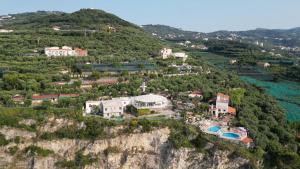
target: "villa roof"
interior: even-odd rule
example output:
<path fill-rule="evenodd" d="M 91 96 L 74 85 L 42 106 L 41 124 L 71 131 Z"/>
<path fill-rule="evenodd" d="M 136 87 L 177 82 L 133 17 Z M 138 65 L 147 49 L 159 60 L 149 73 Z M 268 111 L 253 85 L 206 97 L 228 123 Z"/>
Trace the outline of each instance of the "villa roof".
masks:
<path fill-rule="evenodd" d="M 81 95 L 77 94 L 60 94 L 59 97 L 79 97 Z"/>
<path fill-rule="evenodd" d="M 243 140 L 241 140 L 244 144 L 248 144 L 253 142 L 253 139 L 252 139 L 248 137 L 244 138 Z"/>
<path fill-rule="evenodd" d="M 192 92 L 191 93 L 191 94 L 200 95 L 202 95 L 204 93 L 200 90 L 196 90 Z"/>
<path fill-rule="evenodd" d="M 229 96 L 222 93 L 218 93 L 217 96 L 217 102 L 223 102 L 228 103 L 229 101 Z"/>
<path fill-rule="evenodd" d="M 41 100 L 54 99 L 58 99 L 60 97 L 77 97 L 80 95 L 78 94 L 49 94 L 47 95 L 34 95 L 32 96 L 32 100 Z"/>
<path fill-rule="evenodd" d="M 38 100 L 51 99 L 55 99 L 59 97 L 59 95 L 57 94 L 50 94 L 46 95 L 34 95 L 32 96 L 32 100 Z"/>
<path fill-rule="evenodd" d="M 229 106 L 228 109 L 228 113 L 235 116 L 236 114 L 236 109 L 232 107 Z"/>
<path fill-rule="evenodd" d="M 169 100 L 163 96 L 151 94 L 149 94 L 147 95 L 136 96 L 134 99 L 135 101 L 146 102 L 166 102 Z"/>
<path fill-rule="evenodd" d="M 123 105 L 123 103 L 121 101 L 117 100 L 105 100 L 107 101 L 102 101 L 102 103 L 100 103 L 104 106 L 102 107 L 118 107 Z"/>

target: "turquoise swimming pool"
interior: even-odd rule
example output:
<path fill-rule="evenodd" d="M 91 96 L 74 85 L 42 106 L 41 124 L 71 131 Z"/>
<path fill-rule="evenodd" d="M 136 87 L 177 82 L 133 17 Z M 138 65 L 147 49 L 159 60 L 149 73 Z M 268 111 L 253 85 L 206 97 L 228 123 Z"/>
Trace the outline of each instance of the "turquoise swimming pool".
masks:
<path fill-rule="evenodd" d="M 222 136 L 223 138 L 234 139 L 238 139 L 241 137 L 237 134 L 233 133 L 223 133 Z"/>
<path fill-rule="evenodd" d="M 221 128 L 220 126 L 214 126 L 209 128 L 208 129 L 209 132 L 217 133 Z"/>

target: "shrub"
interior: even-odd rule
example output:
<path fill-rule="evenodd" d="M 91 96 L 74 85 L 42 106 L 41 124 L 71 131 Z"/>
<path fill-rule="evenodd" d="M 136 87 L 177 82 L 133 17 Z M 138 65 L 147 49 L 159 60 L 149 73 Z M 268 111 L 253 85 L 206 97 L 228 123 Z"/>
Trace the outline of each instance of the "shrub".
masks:
<path fill-rule="evenodd" d="M 43 149 L 43 148 L 33 145 L 30 146 L 24 149 L 24 151 L 25 153 L 30 155 L 31 156 L 39 156 L 46 157 L 54 153 L 53 151 L 47 149 Z"/>

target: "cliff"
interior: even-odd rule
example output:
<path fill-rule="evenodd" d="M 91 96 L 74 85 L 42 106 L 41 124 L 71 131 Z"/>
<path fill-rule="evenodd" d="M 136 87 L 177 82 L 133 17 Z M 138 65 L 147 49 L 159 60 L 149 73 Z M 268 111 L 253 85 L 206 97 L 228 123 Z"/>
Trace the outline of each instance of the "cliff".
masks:
<path fill-rule="evenodd" d="M 157 129 L 147 133 L 135 132 L 134 134 L 120 135 L 113 138 L 98 140 L 87 140 L 65 139 L 47 141 L 36 138 L 40 131 L 51 131 L 50 126 L 47 130 L 44 125 L 38 133 L 25 131 L 18 129 L 7 127 L 0 129 L 0 132 L 4 135 L 6 139 L 16 139 L 17 136 L 21 141 L 11 142 L 7 145 L 1 147 L 0 152 L 0 168 L 35 169 L 79 168 L 92 169 L 113 169 L 118 168 L 131 169 L 135 168 L 168 169 L 183 169 L 187 168 L 194 169 L 204 168 L 219 169 L 250 168 L 249 161 L 240 157 L 233 157 L 230 152 L 218 150 L 213 145 L 207 146 L 207 153 L 200 153 L 193 149 L 184 148 L 180 149 L 175 149 L 168 141 L 170 130 L 166 128 Z M 66 124 L 66 121 L 58 120 L 54 120 L 54 122 L 61 121 Z M 12 151 L 14 148 L 16 151 Z"/>

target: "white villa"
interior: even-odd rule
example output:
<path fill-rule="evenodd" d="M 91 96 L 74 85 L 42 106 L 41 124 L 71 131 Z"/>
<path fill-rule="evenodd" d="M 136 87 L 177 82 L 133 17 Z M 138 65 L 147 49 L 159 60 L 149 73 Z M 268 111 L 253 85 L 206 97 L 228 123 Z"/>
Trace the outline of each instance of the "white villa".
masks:
<path fill-rule="evenodd" d="M 172 54 L 172 50 L 173 49 L 165 48 L 161 50 L 160 53 L 163 58 L 164 59 L 165 59 L 169 58 Z"/>
<path fill-rule="evenodd" d="M 49 47 L 45 48 L 45 55 L 49 56 L 47 57 L 56 56 L 86 56 L 88 55 L 87 50 L 79 49 L 81 48 L 75 48 L 73 51 L 72 47 L 64 46 L 62 48 L 56 47 Z"/>
<path fill-rule="evenodd" d="M 85 107 L 85 114 L 87 114 L 96 113 L 92 111 L 96 110 L 98 110 L 94 108 L 98 107 L 100 112 L 99 113 L 105 118 L 109 118 L 122 116 L 124 111 L 126 107 L 131 105 L 135 107 L 137 109 L 149 109 L 153 110 L 158 109 L 163 109 L 168 107 L 169 103 L 170 103 L 168 99 L 159 95 L 149 94 L 147 95 L 143 95 L 132 97 L 126 97 L 114 98 L 110 100 L 100 101 L 87 101 Z"/>
<path fill-rule="evenodd" d="M 213 116 L 217 118 L 219 117 L 219 115 L 223 114 L 227 114 L 236 115 L 236 109 L 232 107 L 229 106 L 229 100 L 230 102 L 229 96 L 222 93 L 218 93 L 217 96 L 216 100 L 216 104 L 215 105 L 211 105 L 210 110 Z"/>
<path fill-rule="evenodd" d="M 183 60 L 184 61 L 188 58 L 188 54 L 187 56 L 184 52 L 180 52 L 174 53 L 173 54 L 172 49 L 169 48 L 165 48 L 161 50 L 160 53 L 163 59 L 166 59 L 171 57 L 172 56 L 175 58 L 179 58 Z"/>
<path fill-rule="evenodd" d="M 10 33 L 15 31 L 13 30 L 0 29 L 0 33 Z"/>
<path fill-rule="evenodd" d="M 167 107 L 169 103 L 168 99 L 164 97 L 159 95 L 149 94 L 147 95 L 143 95 L 134 97 L 132 101 L 132 104 L 135 108 L 140 109 L 162 109 Z"/>
<path fill-rule="evenodd" d="M 184 61 L 186 61 L 187 57 L 188 59 L 188 55 L 187 55 L 183 52 L 179 52 L 177 53 L 173 53 L 173 55 L 175 58 L 179 58 L 183 60 Z"/>
<path fill-rule="evenodd" d="M 123 115 L 124 109 L 124 108 L 121 101 L 117 100 L 106 100 L 108 101 L 104 101 L 100 103 L 100 113 L 102 113 L 102 116 L 105 118 L 109 119 L 113 117 L 119 117 Z"/>

